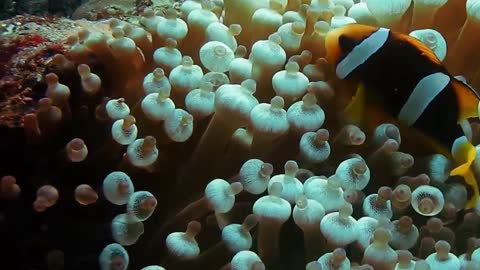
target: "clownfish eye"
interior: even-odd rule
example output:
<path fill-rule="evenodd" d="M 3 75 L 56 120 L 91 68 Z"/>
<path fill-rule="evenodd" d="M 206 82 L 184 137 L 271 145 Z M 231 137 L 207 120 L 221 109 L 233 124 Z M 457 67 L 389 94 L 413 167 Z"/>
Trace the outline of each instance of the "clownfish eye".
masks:
<path fill-rule="evenodd" d="M 338 40 L 340 48 L 344 51 L 349 52 L 353 50 L 353 49 L 357 44 L 357 43 L 354 39 L 343 34 L 341 35 L 340 35 Z"/>

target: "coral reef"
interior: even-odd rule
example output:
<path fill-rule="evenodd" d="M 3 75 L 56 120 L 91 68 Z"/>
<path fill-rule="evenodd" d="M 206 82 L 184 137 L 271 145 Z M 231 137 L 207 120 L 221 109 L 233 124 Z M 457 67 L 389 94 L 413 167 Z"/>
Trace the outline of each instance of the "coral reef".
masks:
<path fill-rule="evenodd" d="M 0 19 L 5 19 L 14 16 L 18 14 L 27 14 L 40 16 L 49 14 L 53 15 L 57 15 L 70 16 L 75 10 L 78 6 L 82 4 L 86 0 L 18 0 L 14 1 L 10 0 L 5 0 L 0 3 L 1 7 L 0 12 Z"/>
<path fill-rule="evenodd" d="M 44 95 L 43 75 L 46 71 L 52 56 L 58 53 L 63 53 L 65 49 L 63 42 L 65 34 L 71 32 L 72 22 L 66 19 L 54 18 L 47 18 L 32 16 L 23 16 L 19 15 L 10 19 L 1 22 L 1 26 L 0 79 L 0 126 L 19 127 L 23 125 L 23 114 L 33 111 L 37 100 Z"/>
<path fill-rule="evenodd" d="M 418 133 L 387 120 L 372 128 L 353 125 L 345 120 L 344 109 L 352 98 L 353 88 L 337 78 L 325 57 L 325 35 L 336 27 L 355 22 L 387 27 L 404 32 L 432 28 L 435 32 L 411 34 L 433 49 L 453 75 L 461 75 L 474 87 L 480 87 L 479 58 L 474 46 L 480 42 L 477 35 L 480 0 L 452 1 L 368 0 L 364 2 L 333 0 L 291 1 L 267 0 L 187 0 L 160 12 L 145 7 L 141 18 L 129 17 L 150 2 L 130 1 L 127 9 L 114 9 L 114 14 L 126 20 L 75 21 L 60 19 L 39 23 L 37 17 L 18 16 L 2 25 L 7 40 L 1 52 L 2 123 L 19 129 L 5 128 L 0 150 L 5 158 L 0 169 L 0 225 L 8 263 L 22 269 L 246 269 L 480 269 L 479 206 L 465 210 L 467 188 L 449 175 L 454 163 L 446 157 L 418 144 Z M 90 1 L 81 12 L 96 19 L 113 14 L 107 9 L 97 10 L 94 6 L 105 1 Z M 444 16 L 451 16 L 458 4 L 464 15 L 450 19 L 458 22 L 446 25 Z M 478 124 L 473 123 L 471 137 L 474 144 L 479 142 Z M 478 157 L 470 167 L 480 176 Z M 50 32 L 49 23 L 65 26 Z"/>
<path fill-rule="evenodd" d="M 118 0 L 114 1 L 110 0 L 91 0 L 85 2 L 74 11 L 72 15 L 72 19 L 80 19 L 82 18 L 90 20 L 96 20 L 114 17 L 126 19 L 135 15 L 140 15 L 143 11 L 145 7 L 151 7 L 160 10 L 172 5 L 175 1 L 169 0 L 138 0 L 134 1 L 130 0 Z"/>

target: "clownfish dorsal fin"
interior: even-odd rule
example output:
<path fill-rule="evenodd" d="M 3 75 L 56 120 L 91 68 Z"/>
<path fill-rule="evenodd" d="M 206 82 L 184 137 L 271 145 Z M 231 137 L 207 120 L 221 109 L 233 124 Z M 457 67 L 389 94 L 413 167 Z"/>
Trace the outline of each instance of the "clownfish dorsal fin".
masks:
<path fill-rule="evenodd" d="M 434 63 L 438 65 L 442 65 L 441 61 L 438 58 L 432 50 L 425 44 L 419 40 L 411 36 L 404 34 L 398 34 L 398 38 L 399 40 L 403 40 L 413 45 L 424 55 L 430 60 Z"/>
<path fill-rule="evenodd" d="M 363 122 L 365 118 L 364 111 L 365 113 L 366 91 L 365 86 L 361 83 L 359 83 L 355 94 L 352 98 L 352 99 L 345 109 L 344 112 L 347 118 L 347 121 L 351 124 L 353 124 L 359 126 L 363 126 Z"/>
<path fill-rule="evenodd" d="M 478 111 L 479 97 L 476 93 L 474 89 L 467 84 L 460 81 L 454 78 L 451 81 L 454 90 L 458 98 L 459 112 L 458 121 L 459 123 L 463 120 L 470 118 L 478 117 Z"/>
<path fill-rule="evenodd" d="M 470 168 L 472 164 L 476 157 L 476 149 L 466 137 L 463 136 L 456 139 L 452 146 L 451 153 L 454 160 L 457 165 L 450 173 L 450 176 L 454 176 L 458 175 L 463 177 L 466 183 L 471 187 L 473 191 L 473 195 L 471 199 L 467 202 L 466 209 L 471 208 L 475 206 L 479 195 L 479 191 L 478 184 L 473 173 Z"/>

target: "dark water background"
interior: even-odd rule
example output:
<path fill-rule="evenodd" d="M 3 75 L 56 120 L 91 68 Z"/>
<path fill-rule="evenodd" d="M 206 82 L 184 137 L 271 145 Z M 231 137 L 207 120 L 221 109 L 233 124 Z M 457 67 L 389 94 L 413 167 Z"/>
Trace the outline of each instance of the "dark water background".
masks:
<path fill-rule="evenodd" d="M 79 6 L 83 3 L 87 2 L 89 0 L 15 0 L 0 0 L 0 20 L 7 19 L 18 14 L 48 15 L 46 14 L 53 15 L 70 16 L 75 10 Z"/>

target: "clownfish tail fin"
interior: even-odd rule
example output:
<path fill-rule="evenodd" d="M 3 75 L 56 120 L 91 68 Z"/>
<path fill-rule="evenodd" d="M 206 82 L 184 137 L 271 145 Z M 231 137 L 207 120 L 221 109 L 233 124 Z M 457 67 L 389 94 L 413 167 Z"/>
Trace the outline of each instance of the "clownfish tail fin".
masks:
<path fill-rule="evenodd" d="M 467 138 L 466 136 L 462 136 L 455 140 L 452 146 L 451 153 L 454 160 L 457 165 L 450 173 L 450 176 L 462 176 L 465 180 L 466 184 L 470 186 L 473 192 L 472 196 L 469 199 L 465 207 L 466 209 L 470 209 L 476 205 L 479 195 L 479 190 L 477 181 L 471 169 L 471 166 L 476 157 L 476 149 Z"/>

